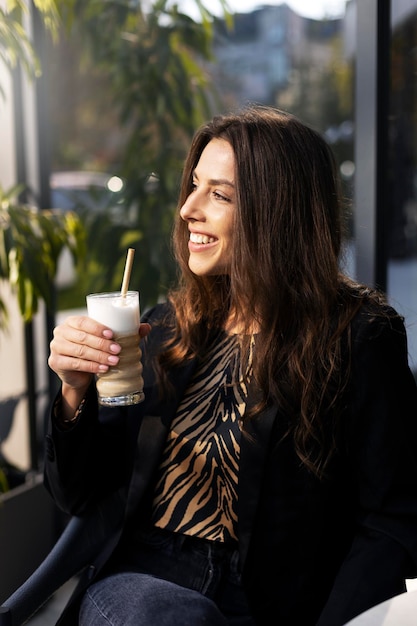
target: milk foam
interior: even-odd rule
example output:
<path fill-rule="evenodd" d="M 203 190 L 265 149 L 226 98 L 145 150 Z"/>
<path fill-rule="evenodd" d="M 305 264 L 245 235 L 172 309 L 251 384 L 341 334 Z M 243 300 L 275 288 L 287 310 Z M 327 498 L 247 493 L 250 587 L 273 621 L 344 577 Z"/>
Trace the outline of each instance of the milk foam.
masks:
<path fill-rule="evenodd" d="M 107 326 L 116 332 L 123 333 L 128 333 L 138 330 L 140 321 L 139 304 L 139 297 L 138 292 L 128 291 L 125 297 L 121 296 L 120 292 L 93 294 L 87 296 L 88 316 Z"/>

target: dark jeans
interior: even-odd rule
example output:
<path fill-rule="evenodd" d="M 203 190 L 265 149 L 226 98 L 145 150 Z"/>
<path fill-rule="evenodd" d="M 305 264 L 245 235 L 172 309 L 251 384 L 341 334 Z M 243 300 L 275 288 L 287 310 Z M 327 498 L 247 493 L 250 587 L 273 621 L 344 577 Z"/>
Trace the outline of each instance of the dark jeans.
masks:
<path fill-rule="evenodd" d="M 136 532 L 133 542 L 129 541 L 120 557 L 116 571 L 91 586 L 83 599 L 80 614 L 80 626 L 88 626 L 254 626 L 255 622 L 250 616 L 240 577 L 238 552 L 235 546 L 229 547 L 219 542 L 208 541 L 157 529 Z"/>

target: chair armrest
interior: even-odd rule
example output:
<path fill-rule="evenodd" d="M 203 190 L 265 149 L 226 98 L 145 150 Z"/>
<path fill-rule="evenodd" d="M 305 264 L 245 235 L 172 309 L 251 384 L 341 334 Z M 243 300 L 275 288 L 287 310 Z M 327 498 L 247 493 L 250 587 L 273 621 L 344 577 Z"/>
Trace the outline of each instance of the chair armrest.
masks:
<path fill-rule="evenodd" d="M 26 581 L 4 601 L 0 609 L 0 626 L 19 626 L 29 619 L 64 583 L 84 569 L 96 551 L 95 541 L 88 541 L 88 537 L 92 529 L 92 518 L 72 517 L 66 527 L 50 552 Z"/>
<path fill-rule="evenodd" d="M 5 600 L 0 608 L 0 626 L 21 626 L 35 613 L 39 610 L 60 587 L 74 576 L 82 572 L 88 566 L 92 566 L 91 573 L 104 562 L 115 546 L 121 531 L 125 508 L 125 488 L 123 487 L 96 506 L 94 510 L 84 516 L 73 516 L 52 549 L 39 566 L 24 583 Z"/>

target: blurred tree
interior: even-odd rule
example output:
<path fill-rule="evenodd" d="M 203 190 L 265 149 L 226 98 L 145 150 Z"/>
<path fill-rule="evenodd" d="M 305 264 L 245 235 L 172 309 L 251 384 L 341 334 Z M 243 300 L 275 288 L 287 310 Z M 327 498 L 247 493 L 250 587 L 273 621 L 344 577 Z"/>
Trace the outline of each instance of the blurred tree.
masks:
<path fill-rule="evenodd" d="M 307 54 L 294 67 L 294 74 L 295 78 L 286 92 L 277 94 L 277 105 L 288 109 L 322 133 L 331 145 L 335 155 L 342 174 L 342 185 L 346 208 L 346 219 L 349 235 L 351 235 L 351 204 L 353 179 L 343 174 L 343 164 L 349 163 L 353 165 L 354 157 L 353 127 L 354 111 L 353 95 L 354 91 L 354 65 L 352 59 L 346 59 L 344 55 L 342 36 L 340 32 L 329 41 L 330 54 L 325 64 L 312 63 Z"/>
<path fill-rule="evenodd" d="M 286 106 L 290 107 L 291 111 L 321 132 L 325 132 L 329 126 L 338 126 L 344 121 L 353 119 L 353 89 L 354 69 L 351 60 L 344 58 L 342 34 L 338 34 L 327 44 L 330 51 L 326 63 L 312 62 L 307 52 L 303 58 L 295 63 L 293 70 L 295 77 L 289 87 L 290 96 L 286 98 L 286 93 L 277 93 L 277 101 L 279 106 L 284 100 Z"/>
<path fill-rule="evenodd" d="M 29 12 L 29 4 L 24 0 L 6 0 L 3 7 L 0 5 L 0 59 L 11 72 L 19 64 L 26 72 L 26 74 L 32 78 L 39 76 L 41 70 L 39 60 L 34 50 L 32 42 L 23 23 L 23 16 Z M 34 0 L 35 5 L 41 14 L 46 27 L 55 36 L 59 23 L 55 0 Z M 3 88 L 0 82 L 0 94 L 4 96 Z"/>
<path fill-rule="evenodd" d="M 58 259 L 63 248 L 68 246 L 75 259 L 81 259 L 84 251 L 84 232 L 77 216 L 73 213 L 61 214 L 50 211 L 40 211 L 35 207 L 23 204 L 20 199 L 25 188 L 23 183 L 5 191 L 0 183 L 0 279 L 8 282 L 17 296 L 20 311 L 25 322 L 29 322 L 37 311 L 39 299 L 43 299 L 48 307 L 52 308 L 50 285 L 53 281 L 57 271 Z M 19 64 L 31 79 L 35 79 L 40 73 L 40 65 L 31 41 L 23 24 L 25 14 L 30 9 L 24 0 L 7 0 L 0 9 L 0 60 L 11 73 Z M 47 29 L 55 36 L 58 28 L 58 16 L 55 0 L 35 0 L 35 4 L 41 14 Z M 5 301 L 0 296 L 0 331 L 6 330 L 8 313 Z M 4 89 L 0 82 L 0 96 L 5 97 Z"/>
<path fill-rule="evenodd" d="M 216 95 L 207 75 L 202 69 L 203 61 L 211 58 L 213 16 L 200 0 L 195 0 L 201 19 L 195 20 L 179 10 L 177 5 L 167 0 L 148 2 L 125 0 L 67 0 L 58 6 L 70 40 L 73 63 L 87 76 L 92 76 L 97 89 L 87 109 L 85 101 L 78 102 L 73 115 L 82 112 L 85 130 L 97 123 L 103 130 L 108 119 L 110 134 L 114 123 L 119 125 L 123 142 L 118 151 L 120 158 L 116 173 L 122 175 L 127 184 L 126 194 L 130 223 L 123 227 L 101 217 L 87 217 L 89 267 L 91 274 L 91 284 L 87 285 L 88 277 L 84 276 L 83 293 L 78 292 L 80 305 L 85 295 L 85 290 L 116 289 L 120 287 L 127 246 L 136 247 L 136 252 L 131 284 L 140 289 L 142 308 L 151 305 L 166 292 L 174 277 L 175 270 L 170 250 L 170 235 L 182 165 L 191 138 L 197 126 L 211 114 L 211 104 Z M 51 85 L 51 98 L 59 99 L 59 88 L 54 81 Z M 110 111 L 110 117 L 102 119 L 103 102 L 107 103 L 106 111 Z M 225 0 L 221 0 L 226 19 L 230 19 Z M 60 67 L 61 76 L 65 82 L 66 68 Z M 137 214 L 132 228 L 132 206 Z M 97 107 L 96 119 L 92 112 L 91 105 Z M 69 70 L 69 75 L 76 78 L 76 72 Z"/>

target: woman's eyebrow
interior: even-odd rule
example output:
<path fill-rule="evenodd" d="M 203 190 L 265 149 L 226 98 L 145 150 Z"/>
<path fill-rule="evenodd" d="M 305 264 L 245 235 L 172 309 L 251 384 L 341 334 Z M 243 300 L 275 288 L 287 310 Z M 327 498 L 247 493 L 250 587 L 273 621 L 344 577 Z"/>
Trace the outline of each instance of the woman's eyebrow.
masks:
<path fill-rule="evenodd" d="M 226 185 L 234 189 L 235 187 L 234 183 L 226 179 L 209 179 L 209 183 L 213 185 Z"/>
<path fill-rule="evenodd" d="M 226 185 L 234 189 L 236 187 L 235 186 L 233 182 L 227 179 L 210 179 L 209 178 L 208 183 L 212 185 Z M 194 169 L 193 173 L 193 177 L 197 180 L 199 180 L 196 172 Z"/>

